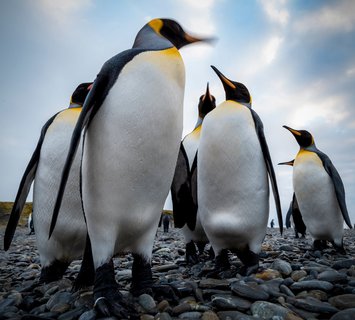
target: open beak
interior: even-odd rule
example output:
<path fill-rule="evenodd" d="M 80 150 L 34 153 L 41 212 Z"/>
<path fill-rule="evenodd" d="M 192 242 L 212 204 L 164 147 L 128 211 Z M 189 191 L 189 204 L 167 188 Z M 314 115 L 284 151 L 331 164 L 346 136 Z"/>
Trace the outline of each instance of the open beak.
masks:
<path fill-rule="evenodd" d="M 301 136 L 301 133 L 297 130 L 291 128 L 285 125 L 283 127 L 290 131 L 294 136 Z"/>

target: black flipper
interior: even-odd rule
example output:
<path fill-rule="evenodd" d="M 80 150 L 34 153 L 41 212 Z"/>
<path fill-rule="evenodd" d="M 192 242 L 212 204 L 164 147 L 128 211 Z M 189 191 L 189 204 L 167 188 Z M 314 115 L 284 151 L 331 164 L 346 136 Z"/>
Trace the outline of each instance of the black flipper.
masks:
<path fill-rule="evenodd" d="M 137 55 L 146 50 L 142 49 L 130 49 L 119 54 L 108 60 L 103 66 L 96 78 L 92 88 L 89 93 L 85 101 L 81 112 L 74 130 L 72 136 L 67 158 L 63 169 L 62 176 L 53 213 L 49 234 L 49 239 L 53 231 L 58 217 L 63 196 L 67 181 L 76 152 L 81 139 L 82 132 L 87 129 L 91 121 L 102 105 L 111 88 L 112 88 L 124 66 Z"/>
<path fill-rule="evenodd" d="M 178 156 L 174 175 L 171 188 L 171 192 L 173 208 L 174 222 L 176 228 L 182 228 L 186 223 L 192 231 L 195 229 L 197 209 L 194 203 L 192 198 L 191 187 L 191 176 L 188 159 L 185 149 L 181 142 Z"/>
<path fill-rule="evenodd" d="M 319 156 L 323 163 L 324 168 L 331 178 L 334 186 L 336 195 L 344 220 L 350 229 L 352 228 L 351 222 L 348 213 L 345 198 L 345 191 L 343 183 L 341 178 L 338 172 L 332 163 L 329 157 L 318 149 L 317 148 L 314 152 Z"/>
<path fill-rule="evenodd" d="M 265 137 L 263 128 L 263 124 L 260 118 L 256 112 L 252 109 L 250 109 L 254 120 L 256 130 L 259 140 L 263 154 L 267 170 L 268 171 L 274 196 L 277 213 L 280 231 L 282 235 L 283 229 L 283 223 L 281 207 L 280 200 L 277 183 L 275 174 L 272 162 L 267 143 Z"/>
<path fill-rule="evenodd" d="M 293 202 L 291 202 L 286 216 L 286 220 L 285 225 L 286 223 L 286 228 L 290 228 L 291 226 L 291 219 L 290 221 L 292 214 L 292 212 Z"/>
<path fill-rule="evenodd" d="M 19 187 L 13 207 L 10 216 L 5 232 L 4 239 L 4 250 L 7 251 L 11 244 L 17 225 L 30 189 L 35 176 L 40 156 L 41 149 L 47 129 L 52 123 L 58 113 L 57 113 L 49 119 L 42 128 L 39 140 L 30 160 L 25 171 L 20 183 Z"/>
<path fill-rule="evenodd" d="M 197 164 L 197 159 L 198 153 L 197 151 L 194 160 L 192 164 L 190 175 L 190 187 L 192 200 L 192 204 L 191 211 L 188 217 L 187 224 L 190 230 L 194 231 L 196 224 L 198 207 L 197 194 L 197 171 L 198 173 Z"/>
<path fill-rule="evenodd" d="M 295 225 L 295 229 L 296 229 L 298 233 L 300 233 L 304 236 L 306 232 L 306 226 L 304 223 L 298 204 L 295 194 L 293 195 L 292 206 L 292 212 L 293 220 Z"/>

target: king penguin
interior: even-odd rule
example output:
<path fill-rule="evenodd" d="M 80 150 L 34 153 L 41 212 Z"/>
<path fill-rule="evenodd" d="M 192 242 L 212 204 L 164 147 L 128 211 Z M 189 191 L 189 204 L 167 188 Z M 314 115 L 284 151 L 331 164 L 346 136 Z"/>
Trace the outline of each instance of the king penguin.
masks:
<path fill-rule="evenodd" d="M 163 206 L 171 186 L 182 133 L 182 117 L 185 80 L 184 64 L 178 49 L 188 44 L 204 40 L 187 34 L 176 21 L 168 19 L 154 19 L 146 24 L 137 34 L 132 48 L 116 55 L 105 63 L 99 73 L 87 98 L 73 134 L 54 211 L 50 233 L 53 232 L 68 174 L 79 143 L 82 132 L 84 132 L 81 185 L 83 206 L 92 247 L 92 251 L 96 272 L 94 284 L 95 309 L 105 316 L 114 315 L 120 318 L 127 318 L 130 313 L 134 311 L 122 296 L 115 280 L 113 260 L 113 255 L 131 252 L 133 256 L 131 293 L 135 296 L 145 293 L 151 293 L 152 282 L 151 261 L 153 243 Z"/>
<path fill-rule="evenodd" d="M 21 181 L 15 201 L 6 229 L 4 239 L 4 249 L 8 250 L 32 183 L 34 180 L 33 199 L 33 221 L 36 237 L 36 242 L 42 267 L 40 278 L 40 282 L 50 282 L 61 278 L 69 265 L 73 260 L 82 258 L 87 236 L 87 230 L 81 205 L 80 186 L 80 154 L 74 159 L 73 168 L 68 180 L 68 187 L 63 197 L 63 204 L 61 208 L 61 217 L 58 221 L 57 227 L 51 238 L 47 239 L 51 220 L 51 214 L 53 210 L 62 171 L 66 157 L 66 153 L 69 148 L 70 138 L 80 113 L 85 99 L 92 83 L 81 83 L 72 94 L 69 107 L 50 118 L 43 127 L 37 146 L 27 167 Z M 90 283 L 95 271 L 92 266 L 92 272 L 86 276 Z M 83 277 L 82 268 L 77 280 Z"/>
<path fill-rule="evenodd" d="M 315 249 L 321 249 L 323 241 L 330 241 L 333 245 L 335 249 L 341 253 L 345 253 L 343 245 L 343 240 L 344 220 L 350 229 L 352 228 L 345 201 L 345 191 L 341 177 L 328 156 L 318 149 L 315 144 L 313 136 L 307 130 L 296 130 L 284 125 L 284 127 L 292 133 L 300 147 L 300 149 L 294 161 L 293 170 L 293 184 L 294 190 L 304 222 L 313 240 L 313 245 Z"/>
<path fill-rule="evenodd" d="M 269 174 L 274 193 L 280 229 L 282 233 L 282 220 L 281 209 L 277 185 L 271 159 L 265 138 L 262 123 L 256 112 L 251 109 L 251 97 L 247 88 L 241 83 L 229 80 L 216 68 L 212 66 L 224 86 L 226 101 L 220 104 L 205 117 L 202 128 L 198 154 L 198 199 L 200 218 L 205 231 L 216 254 L 216 272 L 222 270 L 229 269 L 228 250 L 235 252 L 243 264 L 238 273 L 249 275 L 258 269 L 259 261 L 259 254 L 266 231 L 269 212 L 269 195 L 268 174 Z"/>
<path fill-rule="evenodd" d="M 301 234 L 302 238 L 305 238 L 306 231 L 306 227 L 303 221 L 301 213 L 299 209 L 298 203 L 296 198 L 295 193 L 293 193 L 292 200 L 289 207 L 288 211 L 286 215 L 286 219 L 285 223 L 287 228 L 290 228 L 292 223 L 294 228 L 295 234 L 295 238 L 299 238 L 299 233 Z M 291 160 L 291 161 L 279 163 L 279 165 L 286 165 L 293 166 L 295 160 Z"/>
<path fill-rule="evenodd" d="M 198 212 L 197 195 L 197 153 L 200 137 L 202 123 L 205 116 L 214 109 L 216 105 L 214 96 L 210 94 L 209 86 L 207 83 L 206 93 L 200 97 L 198 107 L 198 120 L 193 131 L 185 136 L 181 143 L 175 172 L 171 189 L 175 227 L 182 228 L 186 246 L 186 261 L 192 264 L 196 264 L 198 260 L 195 244 L 196 243 L 199 249 L 200 253 L 202 253 L 206 244 L 208 243 L 208 239 L 203 229 Z"/>

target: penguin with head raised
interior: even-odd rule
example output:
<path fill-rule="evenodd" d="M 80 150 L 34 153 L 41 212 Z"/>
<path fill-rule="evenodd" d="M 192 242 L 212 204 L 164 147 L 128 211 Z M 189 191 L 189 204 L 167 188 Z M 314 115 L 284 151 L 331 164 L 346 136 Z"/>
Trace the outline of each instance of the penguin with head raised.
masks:
<path fill-rule="evenodd" d="M 292 223 L 295 233 L 295 238 L 299 238 L 299 234 L 300 232 L 302 238 L 305 238 L 306 231 L 306 227 L 303 221 L 301 213 L 299 209 L 299 208 L 295 194 L 294 192 L 293 195 L 292 200 L 291 202 L 288 211 L 286 215 L 286 219 L 285 223 L 287 228 L 290 228 Z M 293 166 L 294 160 L 291 160 L 291 161 L 279 163 L 279 165 L 286 165 Z"/>
<path fill-rule="evenodd" d="M 181 228 L 184 235 L 186 247 L 186 262 L 193 264 L 198 263 L 198 257 L 195 244 L 198 246 L 200 254 L 202 253 L 206 244 L 208 243 L 208 239 L 203 229 L 198 212 L 197 195 L 197 154 L 200 137 L 202 123 L 205 116 L 216 107 L 215 97 L 209 93 L 209 86 L 207 83 L 206 93 L 200 97 L 198 107 L 198 120 L 193 131 L 186 135 L 181 143 L 176 167 L 171 190 L 175 227 Z"/>
<path fill-rule="evenodd" d="M 345 190 L 340 176 L 338 172 L 327 155 L 322 152 L 316 147 L 313 136 L 307 130 L 296 130 L 284 125 L 284 127 L 293 134 L 300 148 L 293 165 L 293 184 L 294 190 L 303 219 L 308 231 L 314 240 L 313 244 L 315 249 L 321 249 L 323 241 L 331 241 L 335 249 L 341 253 L 345 253 L 343 245 L 343 240 L 344 220 L 350 229 L 352 228 L 345 201 Z"/>
<path fill-rule="evenodd" d="M 184 63 L 178 50 L 184 46 L 202 40 L 187 34 L 177 22 L 169 19 L 154 19 L 148 23 L 138 32 L 132 48 L 116 55 L 105 63 L 99 73 L 87 98 L 72 137 L 71 145 L 64 170 L 52 221 L 51 232 L 53 232 L 68 174 L 83 131 L 82 177 L 81 182 L 83 206 L 92 247 L 92 252 L 96 271 L 94 287 L 95 307 L 99 313 L 107 316 L 112 314 L 124 319 L 133 311 L 122 296 L 115 279 L 112 257 L 118 253 L 133 252 L 132 279 L 131 293 L 135 296 L 145 292 L 150 293 L 153 282 L 150 263 L 153 243 L 163 206 L 171 186 L 182 133 L 182 117 L 185 79 Z"/>
<path fill-rule="evenodd" d="M 238 271 L 242 274 L 250 274 L 257 270 L 259 263 L 259 254 L 266 231 L 269 213 L 269 189 L 268 174 L 270 178 L 274 193 L 280 229 L 282 233 L 282 220 L 280 203 L 276 180 L 267 144 L 264 136 L 263 125 L 258 115 L 251 108 L 251 97 L 247 88 L 241 83 L 229 80 L 216 68 L 212 66 L 223 84 L 227 100 L 220 104 L 205 117 L 202 128 L 198 154 L 198 199 L 200 218 L 205 231 L 216 254 L 216 271 L 229 269 L 228 250 L 235 252 L 244 266 Z"/>
<path fill-rule="evenodd" d="M 70 138 L 92 83 L 81 83 L 72 94 L 69 107 L 59 112 L 49 119 L 43 127 L 37 146 L 22 178 L 15 201 L 6 229 L 4 239 L 4 249 L 8 250 L 32 183 L 34 180 L 33 199 L 33 226 L 35 230 L 37 246 L 42 267 L 40 281 L 49 282 L 60 279 L 71 262 L 83 256 L 87 234 L 87 230 L 81 205 L 80 186 L 80 154 L 74 159 L 73 168 L 68 180 L 68 187 L 63 197 L 63 204 L 61 208 L 61 218 L 58 222 L 57 228 L 50 239 L 47 238 L 51 220 L 51 216 L 56 198 L 62 171 L 66 158 L 66 153 L 69 148 Z M 79 282 L 90 284 L 95 271 L 92 266 L 91 272 L 85 276 L 82 269 L 77 278 Z M 86 271 L 90 270 L 86 264 Z M 89 258 L 87 263 L 91 262 Z"/>

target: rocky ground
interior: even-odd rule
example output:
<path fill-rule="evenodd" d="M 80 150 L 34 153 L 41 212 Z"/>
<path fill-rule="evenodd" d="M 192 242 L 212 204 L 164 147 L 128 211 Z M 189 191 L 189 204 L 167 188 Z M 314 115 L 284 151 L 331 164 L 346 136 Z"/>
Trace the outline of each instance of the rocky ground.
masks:
<path fill-rule="evenodd" d="M 330 248 L 323 251 L 311 251 L 311 238 L 295 239 L 292 230 L 286 230 L 281 237 L 277 229 L 268 229 L 261 253 L 260 270 L 251 276 L 243 277 L 235 273 L 241 265 L 236 256 L 231 256 L 232 268 L 220 276 L 224 279 L 206 278 L 204 275 L 213 268 L 213 262 L 208 260 L 207 254 L 203 257 L 205 261 L 191 267 L 184 264 L 184 248 L 183 237 L 178 229 L 171 229 L 168 234 L 158 231 L 154 247 L 153 262 L 153 276 L 157 283 L 170 285 L 174 293 L 169 297 L 152 299 L 149 295 L 143 295 L 134 300 L 137 311 L 143 320 L 156 319 L 166 320 L 173 319 L 202 319 L 206 320 L 223 319 L 286 319 L 290 320 L 303 319 L 327 319 L 338 320 L 355 319 L 355 230 L 346 230 L 344 240 L 348 252 L 346 256 L 337 254 Z M 26 227 L 18 228 L 11 248 L 7 253 L 0 249 L 0 319 L 50 319 L 69 320 L 73 319 L 90 320 L 98 318 L 93 310 L 92 288 L 72 293 L 71 288 L 72 282 L 80 267 L 80 260 L 72 263 L 63 280 L 44 285 L 37 283 L 40 271 L 38 253 L 35 247 L 35 235 L 28 236 Z M 128 291 L 130 285 L 132 258 L 128 256 L 115 259 L 116 277 L 122 288 L 122 293 L 130 299 Z M 4 230 L 0 228 L 0 238 L 2 243 Z"/>

